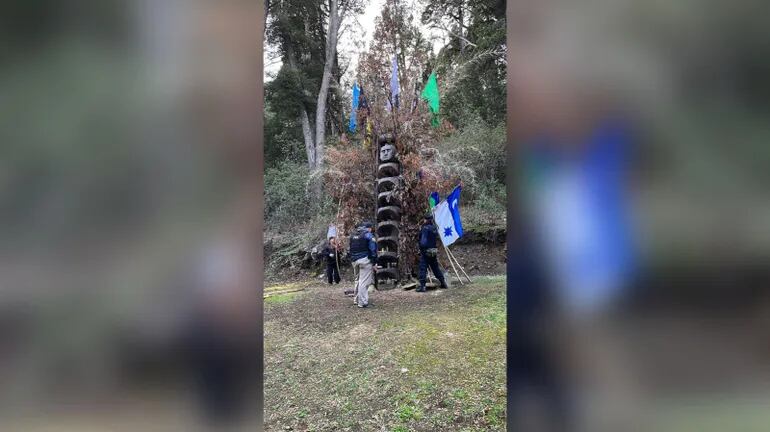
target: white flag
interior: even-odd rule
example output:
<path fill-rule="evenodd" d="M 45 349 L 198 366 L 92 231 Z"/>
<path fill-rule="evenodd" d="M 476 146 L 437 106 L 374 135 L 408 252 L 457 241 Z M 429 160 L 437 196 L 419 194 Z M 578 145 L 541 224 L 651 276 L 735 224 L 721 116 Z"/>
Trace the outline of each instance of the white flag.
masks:
<path fill-rule="evenodd" d="M 448 203 L 445 199 L 434 208 L 434 219 L 440 239 L 445 246 L 448 246 L 455 242 L 460 236 Z"/>

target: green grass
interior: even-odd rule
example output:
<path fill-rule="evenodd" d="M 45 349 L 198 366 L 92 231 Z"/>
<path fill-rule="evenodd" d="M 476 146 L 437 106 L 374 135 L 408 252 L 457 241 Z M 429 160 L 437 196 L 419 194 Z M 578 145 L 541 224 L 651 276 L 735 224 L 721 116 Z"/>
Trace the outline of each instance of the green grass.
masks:
<path fill-rule="evenodd" d="M 342 432 L 387 430 L 392 431 L 505 431 L 505 276 L 475 278 L 473 283 L 448 290 L 434 291 L 420 297 L 408 292 L 375 293 L 374 308 L 363 312 L 347 306 L 347 299 L 339 297 L 339 293 L 315 292 L 266 314 L 266 376 L 265 381 L 266 431 L 277 431 L 290 424 L 297 430 L 338 431 Z M 315 308 L 316 301 L 325 306 Z"/>
<path fill-rule="evenodd" d="M 406 422 L 412 420 L 418 420 L 422 417 L 422 413 L 419 408 L 414 405 L 409 404 L 407 405 L 402 405 L 396 408 L 395 412 L 399 420 Z"/>
<path fill-rule="evenodd" d="M 433 314 L 406 314 L 386 324 L 388 328 L 409 328 L 413 339 L 395 350 L 397 363 L 410 371 L 412 375 L 421 379 L 408 383 L 400 398 L 403 404 L 398 406 L 397 410 L 400 420 L 408 424 L 416 420 L 410 408 L 421 404 L 442 409 L 437 414 L 428 416 L 434 427 L 447 428 L 458 422 L 472 422 L 485 424 L 485 430 L 505 429 L 505 402 L 504 371 L 506 318 L 504 293 L 500 292 L 471 300 L 454 314 L 439 313 Z M 489 277 L 475 280 L 477 286 L 498 286 L 505 281 L 504 277 Z M 462 414 L 460 418 L 443 412 L 453 410 Z M 489 377 L 499 384 L 496 388 L 489 385 Z M 494 398 L 483 397 L 490 393 Z"/>
<path fill-rule="evenodd" d="M 264 299 L 264 305 L 273 304 L 278 304 L 289 303 L 295 301 L 303 292 L 293 292 L 291 293 L 281 294 L 270 296 Z"/>

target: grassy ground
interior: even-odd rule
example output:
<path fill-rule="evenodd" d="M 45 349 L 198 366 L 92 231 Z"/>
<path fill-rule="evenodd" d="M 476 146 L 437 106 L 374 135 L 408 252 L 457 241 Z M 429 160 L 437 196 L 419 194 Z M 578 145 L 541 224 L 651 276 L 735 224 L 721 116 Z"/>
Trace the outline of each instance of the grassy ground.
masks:
<path fill-rule="evenodd" d="M 475 277 L 473 284 L 420 294 L 403 290 L 378 291 L 371 295 L 372 308 L 358 309 L 342 292 L 342 286 L 308 286 L 307 290 L 265 300 L 265 426 L 267 431 L 385 431 L 396 432 L 419 431 L 505 431 L 505 276 Z"/>

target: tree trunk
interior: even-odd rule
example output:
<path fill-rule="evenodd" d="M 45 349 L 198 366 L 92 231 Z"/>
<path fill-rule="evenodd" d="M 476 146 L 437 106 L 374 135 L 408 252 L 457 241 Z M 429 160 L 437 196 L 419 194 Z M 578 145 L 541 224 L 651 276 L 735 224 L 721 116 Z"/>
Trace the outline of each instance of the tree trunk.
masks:
<path fill-rule="evenodd" d="M 315 128 L 316 126 L 315 143 L 315 169 L 320 168 L 323 163 L 325 139 L 325 128 L 326 106 L 333 65 L 336 55 L 337 39 L 340 22 L 342 17 L 338 11 L 339 7 L 338 0 L 330 0 L 329 24 L 326 45 L 326 55 L 322 79 L 317 101 L 316 117 Z"/>
<path fill-rule="evenodd" d="M 309 117 L 306 110 L 303 108 L 301 109 L 300 118 L 305 144 L 305 148 L 308 161 L 308 166 L 311 171 L 315 169 L 317 164 L 316 157 L 316 151 L 313 140 L 312 131 L 309 120 Z"/>

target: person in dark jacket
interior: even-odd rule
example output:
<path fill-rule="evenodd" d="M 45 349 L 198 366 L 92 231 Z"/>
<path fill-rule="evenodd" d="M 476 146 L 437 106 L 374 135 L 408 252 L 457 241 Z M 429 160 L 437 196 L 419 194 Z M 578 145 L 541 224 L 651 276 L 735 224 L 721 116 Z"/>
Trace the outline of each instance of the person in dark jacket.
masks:
<path fill-rule="evenodd" d="M 440 283 L 440 288 L 447 288 L 444 275 L 439 266 L 437 257 L 438 253 L 437 244 L 438 231 L 433 222 L 433 215 L 429 213 L 424 216 L 424 223 L 421 230 L 419 238 L 420 259 L 419 266 L 419 288 L 415 291 L 420 292 L 425 292 L 426 279 L 428 267 L 429 267 Z"/>
<path fill-rule="evenodd" d="M 367 307 L 369 303 L 368 294 L 369 286 L 374 284 L 374 277 L 373 266 L 377 261 L 377 245 L 374 237 L 372 233 L 372 224 L 369 222 L 364 222 L 350 238 L 350 255 L 356 277 L 356 289 L 354 302 L 361 308 Z"/>
<path fill-rule="evenodd" d="M 330 285 L 334 283 L 339 284 L 340 280 L 341 280 L 339 272 L 339 261 L 340 251 L 336 237 L 331 237 L 322 251 L 322 254 L 325 259 L 327 264 L 326 273 L 328 282 Z"/>

